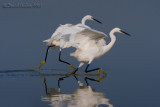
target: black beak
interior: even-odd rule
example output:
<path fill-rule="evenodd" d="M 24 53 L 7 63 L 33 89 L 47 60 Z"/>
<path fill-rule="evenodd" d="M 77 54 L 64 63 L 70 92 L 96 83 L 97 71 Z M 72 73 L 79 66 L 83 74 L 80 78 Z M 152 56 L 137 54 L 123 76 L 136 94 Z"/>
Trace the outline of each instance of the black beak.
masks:
<path fill-rule="evenodd" d="M 93 20 L 101 24 L 103 23 L 101 22 L 96 19 L 92 18 Z"/>
<path fill-rule="evenodd" d="M 119 31 L 122 32 L 122 33 L 127 35 L 130 36 L 131 36 L 131 35 L 121 30 Z"/>

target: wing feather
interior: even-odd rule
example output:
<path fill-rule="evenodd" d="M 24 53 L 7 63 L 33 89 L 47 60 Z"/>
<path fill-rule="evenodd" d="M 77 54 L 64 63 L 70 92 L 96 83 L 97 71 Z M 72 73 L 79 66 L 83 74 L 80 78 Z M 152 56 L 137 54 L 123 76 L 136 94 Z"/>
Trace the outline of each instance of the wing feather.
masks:
<path fill-rule="evenodd" d="M 85 29 L 77 33 L 76 36 L 75 36 L 76 38 L 80 38 L 81 37 L 81 38 L 84 37 L 84 38 L 87 37 L 93 40 L 99 40 L 99 39 L 103 39 L 107 37 L 107 35 L 105 33 L 93 29 L 89 29 L 87 28 L 87 29 Z M 85 37 L 84 36 L 85 36 Z"/>
<path fill-rule="evenodd" d="M 104 33 L 96 30 L 94 30 L 90 28 L 87 28 L 79 32 L 69 35 L 68 35 L 64 37 L 63 35 L 62 40 L 63 41 L 70 43 L 72 47 L 80 48 L 81 46 L 91 41 L 95 41 L 95 43 L 99 43 L 97 42 L 107 37 L 108 36 Z"/>

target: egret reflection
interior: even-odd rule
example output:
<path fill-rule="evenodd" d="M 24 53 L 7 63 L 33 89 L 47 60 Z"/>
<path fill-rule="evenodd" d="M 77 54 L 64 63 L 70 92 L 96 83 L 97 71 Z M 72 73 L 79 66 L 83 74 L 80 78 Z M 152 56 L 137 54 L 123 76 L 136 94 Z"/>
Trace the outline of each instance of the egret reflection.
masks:
<path fill-rule="evenodd" d="M 112 106 L 114 105 L 110 104 L 109 99 L 105 97 L 104 93 L 100 92 L 97 91 L 90 86 L 88 81 L 90 80 L 93 81 L 98 82 L 100 81 L 89 77 L 86 77 L 84 78 L 87 85 L 85 86 L 81 81 L 80 82 L 76 76 L 74 76 L 77 81 L 79 88 L 74 90 L 71 94 L 63 94 L 60 90 L 60 82 L 65 79 L 71 76 L 67 76 L 59 78 L 58 83 L 58 85 L 59 89 L 57 90 L 53 88 L 48 88 L 46 83 L 46 79 L 44 77 L 44 81 L 46 96 L 41 98 L 42 101 L 46 101 L 51 103 L 49 105 L 52 107 L 99 107 L 99 105 L 104 104 L 102 105 L 107 105 L 109 107 L 114 107 Z M 102 81 L 105 77 L 105 76 L 101 78 Z"/>
<path fill-rule="evenodd" d="M 72 75 L 65 73 L 67 74 L 60 73 L 65 71 L 61 69 L 43 69 L 39 70 L 26 69 L 22 70 L 10 70 L 0 71 L 0 76 L 4 78 L 7 77 L 7 78 L 10 77 L 29 77 L 40 78 L 43 80 L 43 84 L 45 88 L 45 96 L 44 96 L 40 99 L 43 101 L 51 102 L 50 103 L 49 105 L 52 107 L 97 107 L 102 104 L 111 107 L 113 107 L 112 103 L 111 105 L 108 98 L 106 98 L 103 92 L 99 92 L 94 89 L 93 88 L 90 84 L 89 86 L 89 81 L 98 82 L 100 82 L 104 80 L 105 77 L 106 79 L 106 75 L 91 74 L 90 72 L 89 74 L 83 73 L 79 73 Z M 62 86 L 61 82 L 65 81 L 68 77 L 69 78 L 72 77 L 76 80 L 79 87 L 72 92 L 68 94 L 68 93 L 66 94 L 62 92 L 60 90 Z M 58 87 L 58 89 L 48 87 L 47 84 L 47 79 L 45 79 L 49 77 L 50 78 L 58 79 L 57 83 Z M 85 84 L 84 84 L 77 78 L 81 78 L 79 77 L 84 78 L 85 82 Z M 72 84 L 71 82 L 70 84 Z M 64 86 L 63 88 L 65 88 Z"/>

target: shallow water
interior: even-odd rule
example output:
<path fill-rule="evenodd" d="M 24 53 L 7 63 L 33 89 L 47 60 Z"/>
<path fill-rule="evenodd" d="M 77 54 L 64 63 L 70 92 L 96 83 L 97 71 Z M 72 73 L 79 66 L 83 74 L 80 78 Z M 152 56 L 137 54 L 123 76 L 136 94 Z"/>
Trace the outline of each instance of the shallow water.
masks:
<path fill-rule="evenodd" d="M 115 72 L 111 73 L 110 72 L 106 75 L 102 74 L 98 75 L 97 72 L 90 73 L 86 74 L 79 71 L 76 75 L 68 75 L 68 69 L 49 69 L 33 70 L 28 69 L 24 70 L 12 70 L 0 71 L 0 80 L 1 84 L 0 95 L 1 95 L 0 99 L 0 103 L 2 107 L 9 107 L 14 106 L 19 107 L 23 106 L 24 107 L 38 107 L 36 106 L 43 107 L 97 107 L 95 106 L 104 107 L 144 107 L 148 107 L 150 106 L 155 107 L 159 105 L 158 103 L 154 103 L 159 97 L 159 90 L 152 90 L 153 88 L 149 82 L 143 81 L 143 78 L 139 78 L 137 74 L 136 81 L 134 77 L 121 77 L 124 75 L 122 71 L 117 77 Z M 158 86 L 158 81 L 157 84 Z"/>
<path fill-rule="evenodd" d="M 0 72 L 1 82 L 5 81 L 1 89 L 1 105 L 6 107 L 11 106 L 37 106 L 39 105 L 45 107 L 53 106 L 54 107 L 92 107 L 100 105 L 102 106 L 107 105 L 109 105 L 109 107 L 113 107 L 114 106 L 110 103 L 109 98 L 106 98 L 105 93 L 95 90 L 90 84 L 90 82 L 96 82 L 97 85 L 104 80 L 107 76 L 106 74 L 101 76 L 100 74 L 94 73 L 87 74 L 83 73 L 78 73 L 74 75 L 70 75 L 66 73 L 67 74 L 64 74 L 65 70 L 59 69 L 51 69 L 33 70 L 28 69 L 24 70 L 10 70 L 2 71 Z"/>

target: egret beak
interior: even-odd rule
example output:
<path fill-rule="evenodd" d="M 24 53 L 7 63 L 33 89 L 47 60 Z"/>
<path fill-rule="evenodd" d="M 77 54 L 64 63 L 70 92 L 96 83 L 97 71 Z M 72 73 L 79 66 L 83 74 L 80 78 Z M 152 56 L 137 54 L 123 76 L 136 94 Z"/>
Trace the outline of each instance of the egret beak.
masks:
<path fill-rule="evenodd" d="M 94 18 L 92 18 L 93 20 L 101 24 L 103 23 Z"/>
<path fill-rule="evenodd" d="M 120 32 L 126 35 L 131 36 L 131 35 L 121 30 L 120 31 Z"/>

